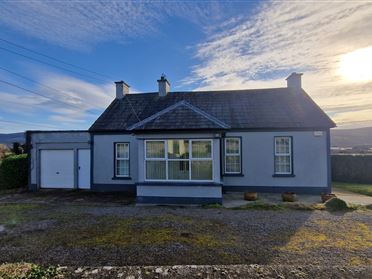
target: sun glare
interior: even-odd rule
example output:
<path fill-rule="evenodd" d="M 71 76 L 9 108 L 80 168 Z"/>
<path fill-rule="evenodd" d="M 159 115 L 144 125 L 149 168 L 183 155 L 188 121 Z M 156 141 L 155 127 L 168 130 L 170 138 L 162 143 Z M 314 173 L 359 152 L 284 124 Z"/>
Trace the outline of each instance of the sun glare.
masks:
<path fill-rule="evenodd" d="M 339 67 L 339 73 L 346 79 L 350 81 L 357 82 L 363 82 L 372 81 L 372 47 L 368 47 L 366 48 L 358 49 L 354 51 L 348 53 L 344 55 L 341 59 Z"/>

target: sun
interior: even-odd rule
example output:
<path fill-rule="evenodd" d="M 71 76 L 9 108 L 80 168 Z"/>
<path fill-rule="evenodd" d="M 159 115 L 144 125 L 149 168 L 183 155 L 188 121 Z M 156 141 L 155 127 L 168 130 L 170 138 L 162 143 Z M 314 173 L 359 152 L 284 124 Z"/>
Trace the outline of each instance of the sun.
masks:
<path fill-rule="evenodd" d="M 372 81 L 372 47 L 368 47 L 366 48 L 362 48 L 348 53 L 342 56 L 339 66 L 339 74 L 349 81 L 356 82 L 363 82 Z"/>

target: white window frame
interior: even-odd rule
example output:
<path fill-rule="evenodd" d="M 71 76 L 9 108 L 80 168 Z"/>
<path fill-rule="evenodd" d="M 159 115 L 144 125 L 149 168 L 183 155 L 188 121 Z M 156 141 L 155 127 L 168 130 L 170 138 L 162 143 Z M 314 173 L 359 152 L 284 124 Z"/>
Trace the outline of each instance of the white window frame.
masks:
<path fill-rule="evenodd" d="M 241 174 L 242 172 L 242 168 L 241 143 L 241 138 L 239 137 L 226 137 L 224 140 L 224 173 L 227 174 Z M 230 172 L 226 170 L 227 162 L 227 157 L 230 156 L 239 156 L 240 158 L 240 163 L 239 172 Z M 231 139 L 238 140 L 239 144 L 239 149 L 238 153 L 228 153 L 227 148 L 227 140 L 228 140 Z"/>
<path fill-rule="evenodd" d="M 292 137 L 290 136 L 275 136 L 274 139 L 274 174 L 277 175 L 289 175 L 293 174 L 293 164 L 292 159 L 293 161 L 292 155 L 293 157 L 292 150 Z M 277 172 L 276 169 L 275 157 L 289 157 L 289 162 L 290 168 L 289 172 Z M 289 144 L 288 153 L 281 153 L 277 152 L 277 139 L 286 139 L 290 140 L 288 142 Z"/>
<path fill-rule="evenodd" d="M 118 142 L 116 143 L 115 144 L 115 151 L 114 149 L 115 155 L 115 177 L 130 177 L 130 143 L 128 142 Z M 126 175 L 121 175 L 117 173 L 117 162 L 120 161 L 128 161 L 128 174 Z M 128 146 L 128 157 L 126 158 L 119 158 L 118 155 L 117 151 L 118 149 L 118 145 L 124 145 Z"/>
<path fill-rule="evenodd" d="M 158 139 L 144 140 L 144 181 L 158 181 L 181 182 L 214 182 L 214 174 L 213 165 L 214 167 L 213 158 L 213 139 L 199 139 L 177 138 L 171 138 L 167 139 Z M 189 159 L 172 159 L 168 158 L 168 140 L 189 140 Z M 168 179 L 168 161 L 189 161 L 189 179 L 179 180 L 181 179 Z M 191 180 L 192 168 L 192 161 L 211 161 L 212 165 L 212 176 L 211 180 Z M 166 161 L 166 179 L 148 179 L 146 172 L 146 161 Z M 211 146 L 211 158 L 193 158 L 192 153 L 192 141 L 206 141 L 210 142 Z M 159 142 L 159 141 L 163 142 L 165 150 L 165 158 L 147 158 L 147 154 L 146 152 L 147 146 L 147 142 Z"/>

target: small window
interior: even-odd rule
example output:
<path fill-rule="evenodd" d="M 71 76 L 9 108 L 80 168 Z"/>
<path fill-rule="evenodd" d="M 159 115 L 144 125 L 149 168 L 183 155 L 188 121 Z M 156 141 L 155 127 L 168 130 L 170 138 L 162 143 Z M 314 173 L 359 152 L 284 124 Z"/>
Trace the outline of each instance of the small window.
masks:
<path fill-rule="evenodd" d="M 115 176 L 118 177 L 129 177 L 129 143 L 116 143 L 115 146 Z"/>
<path fill-rule="evenodd" d="M 274 154 L 275 174 L 292 174 L 292 138 L 290 137 L 275 137 L 275 150 Z"/>
<path fill-rule="evenodd" d="M 240 174 L 241 172 L 241 145 L 240 138 L 225 138 L 225 173 L 228 174 Z"/>

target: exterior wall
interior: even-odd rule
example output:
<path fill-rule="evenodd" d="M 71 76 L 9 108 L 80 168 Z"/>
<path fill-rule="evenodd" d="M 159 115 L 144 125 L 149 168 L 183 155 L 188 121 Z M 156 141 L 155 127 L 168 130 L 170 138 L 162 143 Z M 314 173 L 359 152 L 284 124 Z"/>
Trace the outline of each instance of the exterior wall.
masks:
<path fill-rule="evenodd" d="M 29 161 L 29 190 L 35 191 L 39 189 L 40 185 L 40 150 L 57 149 L 61 150 L 66 149 L 74 149 L 74 161 L 75 167 L 74 180 L 75 188 L 77 188 L 78 179 L 77 170 L 77 149 L 90 149 L 90 137 L 88 132 L 82 131 L 65 131 L 47 132 L 49 131 L 41 132 L 33 132 L 29 132 L 29 143 L 31 146 Z"/>
<path fill-rule="evenodd" d="M 138 143 L 134 136 L 129 134 L 92 134 L 93 148 L 93 165 L 92 186 L 92 190 L 97 191 L 126 191 L 135 192 L 135 184 L 138 180 Z M 114 144 L 120 142 L 128 142 L 130 151 L 129 157 L 130 159 L 130 178 L 116 178 L 114 174 L 115 169 L 114 148 Z"/>
<path fill-rule="evenodd" d="M 315 136 L 313 131 L 280 131 L 276 132 L 236 132 L 226 133 L 226 137 L 231 136 L 237 136 L 241 137 L 242 143 L 242 176 L 223 176 L 224 190 L 243 190 L 245 189 L 274 191 L 277 190 L 290 189 L 299 191 L 308 192 L 326 191 L 329 183 L 328 177 L 329 173 L 328 158 L 329 154 L 328 145 L 328 131 L 323 131 L 322 136 Z M 274 136 L 291 136 L 293 143 L 293 177 L 273 177 L 274 171 Z"/>

